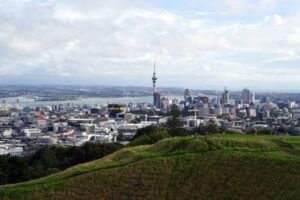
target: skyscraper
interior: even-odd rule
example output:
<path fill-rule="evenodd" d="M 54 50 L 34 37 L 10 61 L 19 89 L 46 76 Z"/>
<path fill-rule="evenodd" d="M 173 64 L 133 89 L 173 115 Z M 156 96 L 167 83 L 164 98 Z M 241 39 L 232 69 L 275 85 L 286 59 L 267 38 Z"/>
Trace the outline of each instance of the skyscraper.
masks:
<path fill-rule="evenodd" d="M 222 104 L 229 104 L 230 95 L 229 94 L 229 90 L 227 90 L 227 87 L 225 87 L 224 92 L 222 95 Z"/>
<path fill-rule="evenodd" d="M 250 103 L 255 103 L 255 92 L 251 92 L 250 95 Z"/>
<path fill-rule="evenodd" d="M 250 102 L 250 90 L 245 88 L 244 90 L 243 88 L 242 94 L 242 98 L 241 98 L 243 102 L 243 104 L 249 104 Z"/>
<path fill-rule="evenodd" d="M 244 104 L 248 104 L 256 102 L 255 101 L 255 93 L 250 91 L 249 89 L 244 89 L 242 92 L 242 99 Z"/>
<path fill-rule="evenodd" d="M 155 92 L 153 95 L 153 105 L 157 108 L 161 108 L 161 96 L 159 92 Z"/>
<path fill-rule="evenodd" d="M 188 89 L 187 88 L 184 92 L 184 100 L 185 100 L 190 97 L 191 97 L 191 91 Z"/>

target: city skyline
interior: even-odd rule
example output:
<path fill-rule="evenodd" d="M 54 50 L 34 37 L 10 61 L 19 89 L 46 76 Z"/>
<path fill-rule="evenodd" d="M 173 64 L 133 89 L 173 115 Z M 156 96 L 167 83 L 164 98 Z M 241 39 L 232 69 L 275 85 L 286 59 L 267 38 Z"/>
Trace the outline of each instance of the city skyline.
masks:
<path fill-rule="evenodd" d="M 222 90 L 226 86 L 232 90 L 239 90 L 243 88 L 250 88 L 256 91 L 299 91 L 297 84 L 300 77 L 298 70 L 300 39 L 299 23 L 297 19 L 300 14 L 300 4 L 295 0 L 282 1 L 278 0 L 251 1 L 243 0 L 238 2 L 230 0 L 220 0 L 216 2 L 198 1 L 122 1 L 118 0 L 106 1 L 81 1 L 30 0 L 16 1 L 12 0 L 0 3 L 0 21 L 2 25 L 0 29 L 0 84 L 29 84 L 102 85 L 151 86 L 149 80 L 153 70 L 153 59 L 156 60 L 159 77 L 158 87 L 174 87 Z"/>

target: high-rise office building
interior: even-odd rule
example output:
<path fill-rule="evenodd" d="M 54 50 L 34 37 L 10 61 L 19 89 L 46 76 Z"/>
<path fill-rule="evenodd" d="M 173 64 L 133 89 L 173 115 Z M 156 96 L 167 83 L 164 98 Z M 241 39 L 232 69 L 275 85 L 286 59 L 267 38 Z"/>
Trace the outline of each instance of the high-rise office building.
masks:
<path fill-rule="evenodd" d="M 250 92 L 250 103 L 255 103 L 255 93 L 254 92 Z"/>
<path fill-rule="evenodd" d="M 241 98 L 244 104 L 256 103 L 255 102 L 255 93 L 250 91 L 249 89 L 244 89 L 242 92 L 242 98 Z"/>
<path fill-rule="evenodd" d="M 229 95 L 229 90 L 227 90 L 227 87 L 225 87 L 224 92 L 222 95 L 222 104 L 229 104 L 230 94 Z"/>
<path fill-rule="evenodd" d="M 184 100 L 185 100 L 190 97 L 191 97 L 191 91 L 188 89 L 187 88 L 184 92 Z"/>
<path fill-rule="evenodd" d="M 170 104 L 170 99 L 165 97 L 164 96 L 161 100 L 161 111 L 164 113 L 168 113 L 169 112 Z"/>
<path fill-rule="evenodd" d="M 160 108 L 161 106 L 161 96 L 159 92 L 155 92 L 153 95 L 153 102 L 154 100 L 153 104 L 156 108 Z"/>
<path fill-rule="evenodd" d="M 243 89 L 242 93 L 242 97 L 241 98 L 243 102 L 243 104 L 249 104 L 250 102 L 250 100 L 251 96 L 250 98 L 251 93 L 249 89 Z"/>

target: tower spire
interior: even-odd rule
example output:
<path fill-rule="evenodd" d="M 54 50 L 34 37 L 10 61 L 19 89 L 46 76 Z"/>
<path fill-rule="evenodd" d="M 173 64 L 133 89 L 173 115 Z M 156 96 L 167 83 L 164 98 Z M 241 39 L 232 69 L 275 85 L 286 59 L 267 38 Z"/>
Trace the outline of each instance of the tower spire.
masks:
<path fill-rule="evenodd" d="M 156 74 L 156 63 L 154 60 L 154 68 L 152 80 L 153 84 L 153 93 L 157 92 L 156 91 L 156 83 L 157 79 Z"/>

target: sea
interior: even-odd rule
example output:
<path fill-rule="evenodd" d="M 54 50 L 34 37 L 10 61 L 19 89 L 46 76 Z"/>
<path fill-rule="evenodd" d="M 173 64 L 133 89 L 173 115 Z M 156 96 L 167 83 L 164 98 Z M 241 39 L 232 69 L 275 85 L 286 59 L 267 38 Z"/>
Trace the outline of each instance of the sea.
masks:
<path fill-rule="evenodd" d="M 29 107 L 38 106 L 45 106 L 60 105 L 64 105 L 72 103 L 72 104 L 77 105 L 91 105 L 89 106 L 98 105 L 112 103 L 122 104 L 137 103 L 152 103 L 153 101 L 153 97 L 151 96 L 145 96 L 141 97 L 117 97 L 105 98 L 101 97 L 83 98 L 74 100 L 54 101 L 35 101 L 35 99 L 31 98 L 24 97 L 2 98 L 0 100 L 0 105 L 8 104 L 19 105 L 24 107 L 29 106 Z M 184 96 L 167 96 L 168 98 L 182 100 Z"/>

